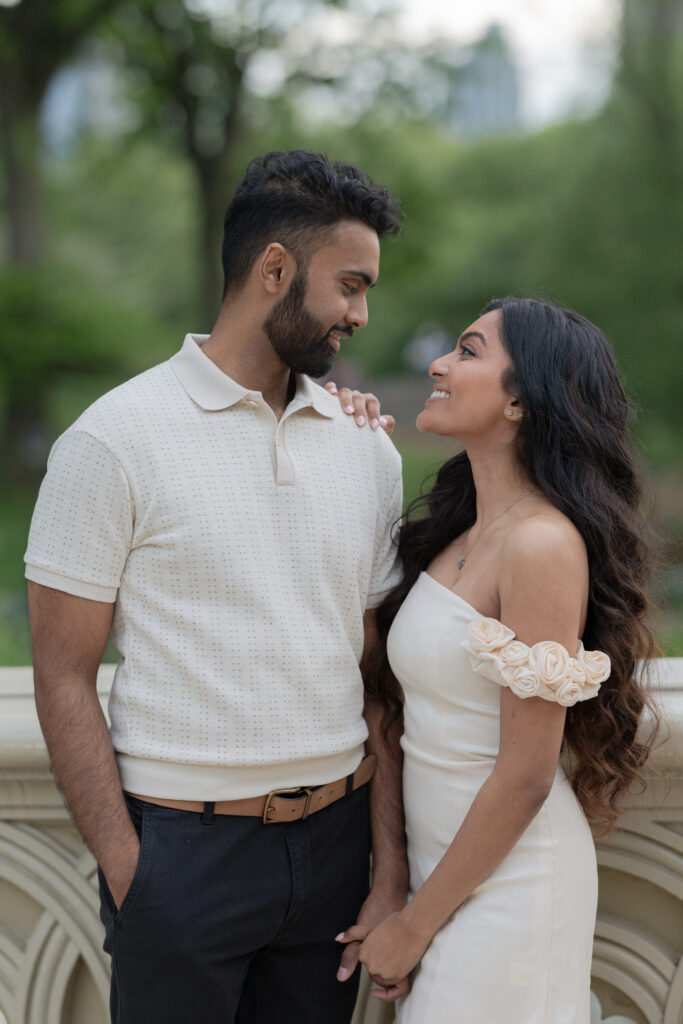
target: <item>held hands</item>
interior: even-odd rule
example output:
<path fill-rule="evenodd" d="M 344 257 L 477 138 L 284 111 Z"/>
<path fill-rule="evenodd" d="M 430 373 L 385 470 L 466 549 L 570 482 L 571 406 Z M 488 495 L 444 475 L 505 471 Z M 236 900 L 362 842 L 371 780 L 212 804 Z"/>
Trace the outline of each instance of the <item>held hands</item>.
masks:
<path fill-rule="evenodd" d="M 395 418 L 390 415 L 381 415 L 379 400 L 372 393 L 364 393 L 346 388 L 337 389 L 335 382 L 330 381 L 325 384 L 325 388 L 330 394 L 338 395 L 342 408 L 346 414 L 354 417 L 357 424 L 360 428 L 368 422 L 372 430 L 376 430 L 381 426 L 390 437 L 395 425 Z"/>
<path fill-rule="evenodd" d="M 408 976 L 419 962 L 429 944 L 429 940 L 416 934 L 407 923 L 403 912 L 394 912 L 371 930 L 365 925 L 359 923 L 338 936 L 336 940 L 344 943 L 361 942 L 358 958 L 365 966 L 372 980 L 382 988 L 373 989 L 371 994 L 382 1001 L 390 1002 L 408 993 L 410 986 Z"/>
<path fill-rule="evenodd" d="M 359 961 L 359 955 L 364 948 L 367 936 L 388 920 L 399 916 L 399 911 L 405 906 L 406 900 L 405 890 L 401 887 L 382 887 L 374 886 L 360 910 L 356 924 L 336 937 L 336 941 L 345 945 L 337 975 L 338 980 L 345 981 L 352 975 Z M 373 994 L 382 1001 L 391 1002 L 400 996 L 406 995 L 411 987 L 406 973 L 398 977 L 395 984 L 387 987 L 379 977 L 371 976 L 376 983 L 382 985 L 381 989 L 373 990 Z M 364 957 L 360 956 L 361 961 L 365 963 Z"/>

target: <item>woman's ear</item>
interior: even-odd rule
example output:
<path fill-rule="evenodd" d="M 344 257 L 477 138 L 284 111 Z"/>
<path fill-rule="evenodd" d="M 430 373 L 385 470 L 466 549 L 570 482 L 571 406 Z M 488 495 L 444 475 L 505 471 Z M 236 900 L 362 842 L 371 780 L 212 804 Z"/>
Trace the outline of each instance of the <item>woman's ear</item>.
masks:
<path fill-rule="evenodd" d="M 524 410 L 519 400 L 519 399 L 511 397 L 507 403 L 504 412 L 505 417 L 512 421 L 517 420 L 522 420 L 524 417 Z"/>

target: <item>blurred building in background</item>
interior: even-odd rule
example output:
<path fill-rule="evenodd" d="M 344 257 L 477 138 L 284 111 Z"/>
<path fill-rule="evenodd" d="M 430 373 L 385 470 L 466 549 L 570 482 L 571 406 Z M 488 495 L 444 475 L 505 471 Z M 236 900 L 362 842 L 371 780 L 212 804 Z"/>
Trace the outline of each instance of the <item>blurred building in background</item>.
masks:
<path fill-rule="evenodd" d="M 452 46 L 446 49 L 442 58 L 448 73 L 448 95 L 442 115 L 443 121 L 459 134 L 470 137 L 509 133 L 519 127 L 519 73 L 503 28 L 497 24 L 491 24 L 481 38 L 473 45 L 467 48 Z"/>

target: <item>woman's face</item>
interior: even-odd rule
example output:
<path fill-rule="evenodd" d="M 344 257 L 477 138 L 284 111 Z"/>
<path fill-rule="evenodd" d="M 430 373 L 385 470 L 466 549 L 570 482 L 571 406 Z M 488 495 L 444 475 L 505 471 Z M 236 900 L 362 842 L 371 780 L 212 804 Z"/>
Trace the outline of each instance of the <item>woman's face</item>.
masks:
<path fill-rule="evenodd" d="M 503 388 L 501 381 L 505 370 L 511 367 L 511 361 L 500 340 L 502 317 L 501 310 L 493 310 L 480 317 L 465 330 L 453 351 L 435 360 L 430 367 L 434 388 L 417 420 L 417 426 L 420 431 L 455 437 L 461 440 L 490 436 L 495 440 L 500 434 L 507 439 L 517 428 L 522 413 L 518 401 Z"/>

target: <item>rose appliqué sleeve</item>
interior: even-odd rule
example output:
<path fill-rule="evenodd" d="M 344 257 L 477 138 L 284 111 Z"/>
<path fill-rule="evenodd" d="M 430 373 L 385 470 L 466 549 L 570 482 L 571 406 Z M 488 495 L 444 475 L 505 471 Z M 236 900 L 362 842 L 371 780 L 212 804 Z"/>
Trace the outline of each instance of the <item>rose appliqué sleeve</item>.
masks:
<path fill-rule="evenodd" d="M 508 686 L 517 696 L 524 698 L 535 696 L 554 701 L 563 706 L 568 707 L 597 695 L 601 683 L 609 677 L 611 669 L 610 657 L 599 651 L 585 651 L 582 642 L 573 658 L 564 646 L 554 641 L 543 641 L 530 647 L 515 638 L 515 633 L 496 619 L 482 617 L 470 622 L 467 639 L 461 645 L 467 650 L 474 670 L 499 685 Z"/>

